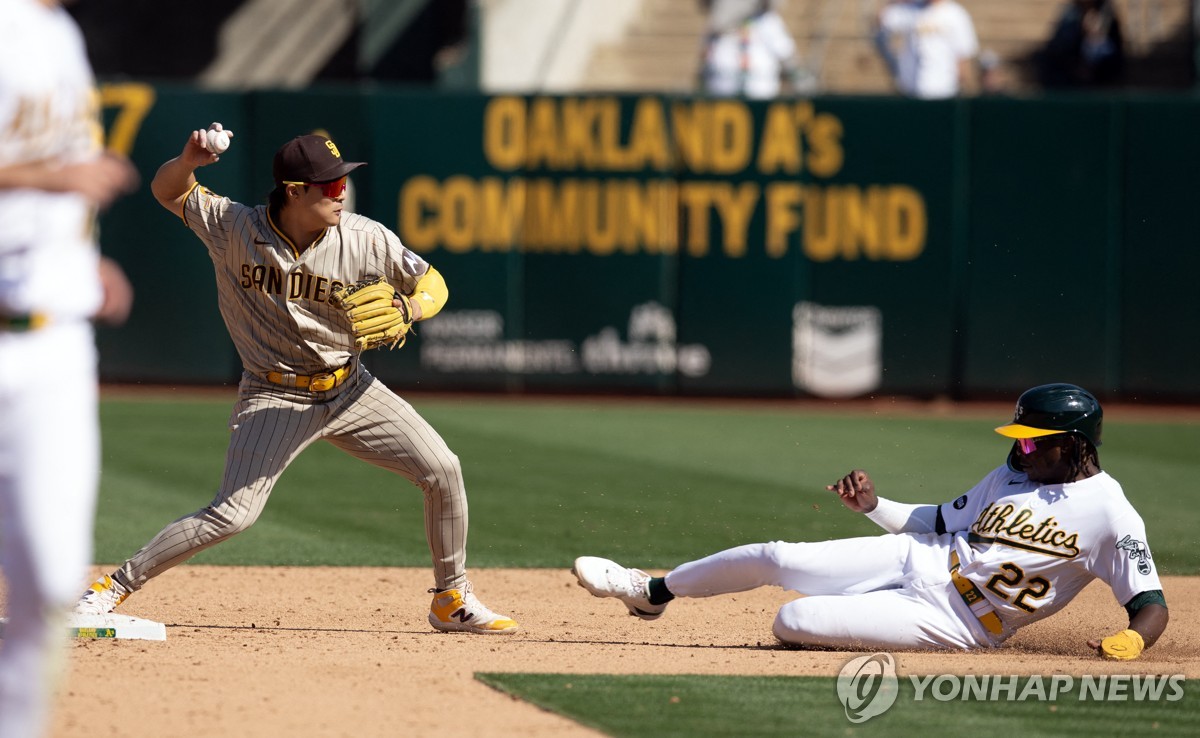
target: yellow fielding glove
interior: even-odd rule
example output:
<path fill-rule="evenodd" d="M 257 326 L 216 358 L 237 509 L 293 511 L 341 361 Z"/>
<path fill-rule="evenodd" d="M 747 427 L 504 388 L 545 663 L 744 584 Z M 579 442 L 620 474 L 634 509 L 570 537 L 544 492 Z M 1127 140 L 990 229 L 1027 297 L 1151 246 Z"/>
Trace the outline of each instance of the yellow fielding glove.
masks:
<path fill-rule="evenodd" d="M 403 345 L 413 323 L 411 306 L 408 298 L 395 291 L 385 278 L 380 277 L 330 291 L 329 301 L 331 305 L 344 311 L 353 331 L 358 349 L 367 350 L 383 346 L 395 348 Z M 394 300 L 401 303 L 399 307 L 394 306 Z"/>
<path fill-rule="evenodd" d="M 1145 648 L 1143 637 L 1137 632 L 1131 629 L 1125 629 L 1102 640 L 1099 652 L 1102 658 L 1109 660 L 1117 660 L 1122 661 L 1136 659 Z"/>

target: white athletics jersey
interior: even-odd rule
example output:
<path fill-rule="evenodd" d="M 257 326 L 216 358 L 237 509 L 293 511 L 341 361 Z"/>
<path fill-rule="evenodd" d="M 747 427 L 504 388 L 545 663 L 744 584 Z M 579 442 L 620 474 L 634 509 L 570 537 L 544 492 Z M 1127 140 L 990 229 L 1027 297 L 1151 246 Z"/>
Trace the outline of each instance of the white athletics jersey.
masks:
<path fill-rule="evenodd" d="M 0 20 L 0 120 L 0 168 L 42 160 L 63 166 L 96 156 L 100 151 L 102 133 L 94 81 L 79 28 L 63 8 L 50 8 L 35 0 L 6 0 Z M 0 190 L 0 312 L 18 316 L 41 311 L 56 320 L 86 318 L 95 312 L 101 301 L 92 209 L 83 197 L 74 193 L 56 193 L 27 189 Z"/>
<path fill-rule="evenodd" d="M 182 218 L 206 245 L 214 265 L 220 312 L 246 370 L 262 378 L 270 371 L 307 375 L 333 370 L 347 364 L 356 352 L 351 326 L 341 310 L 328 305 L 329 292 L 337 286 L 383 275 L 403 294 L 412 294 L 419 279 L 430 267 L 420 256 L 404 247 L 396 235 L 381 224 L 360 215 L 343 212 L 340 224 L 326 229 L 321 238 L 300 253 L 272 220 L 265 205 L 252 207 L 229 200 L 197 184 L 185 199 Z"/>
<path fill-rule="evenodd" d="M 959 61 L 977 56 L 978 50 L 978 39 L 970 16 L 964 8 L 953 0 L 944 0 L 931 4 L 913 2 L 890 5 L 882 10 L 880 22 L 886 33 L 904 35 L 904 48 L 899 56 L 898 84 L 902 93 L 910 96 L 925 99 L 954 97 L 959 91 Z"/>
<path fill-rule="evenodd" d="M 1022 627 L 1059 611 L 1095 577 L 1107 583 L 1122 606 L 1141 592 L 1162 589 L 1147 541 L 1144 522 L 1126 498 L 1119 483 L 1104 471 L 1077 483 L 1043 485 L 1030 481 L 1026 475 L 1001 465 L 962 497 L 938 507 L 938 524 L 951 533 L 962 564 L 961 574 L 974 582 L 996 610 L 1007 629 Z"/>

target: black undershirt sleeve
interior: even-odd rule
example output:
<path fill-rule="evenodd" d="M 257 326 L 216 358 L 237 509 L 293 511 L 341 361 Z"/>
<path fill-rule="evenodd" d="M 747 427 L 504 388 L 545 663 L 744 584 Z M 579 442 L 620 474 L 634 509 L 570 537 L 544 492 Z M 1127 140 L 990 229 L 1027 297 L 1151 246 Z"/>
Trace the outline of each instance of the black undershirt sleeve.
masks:
<path fill-rule="evenodd" d="M 1166 607 L 1165 598 L 1162 590 L 1152 590 L 1139 593 L 1124 606 L 1131 620 L 1138 611 L 1147 605 L 1152 604 L 1157 604 Z"/>

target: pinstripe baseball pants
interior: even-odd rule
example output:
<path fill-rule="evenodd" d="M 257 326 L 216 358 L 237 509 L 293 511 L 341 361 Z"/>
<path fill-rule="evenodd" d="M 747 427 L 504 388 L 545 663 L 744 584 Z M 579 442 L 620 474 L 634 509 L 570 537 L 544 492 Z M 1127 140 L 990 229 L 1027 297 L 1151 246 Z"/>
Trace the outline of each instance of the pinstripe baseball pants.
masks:
<path fill-rule="evenodd" d="M 465 552 L 468 523 L 467 499 L 459 460 L 435 430 L 408 404 L 361 366 L 342 386 L 323 392 L 284 388 L 245 373 L 230 421 L 231 436 L 221 488 L 209 505 L 168 525 L 113 574 L 130 591 L 136 591 L 154 577 L 210 547 L 250 527 L 260 515 L 278 478 L 296 456 L 316 440 L 323 439 L 353 456 L 403 476 L 423 491 L 426 535 L 432 556 L 435 585 L 439 588 L 460 588 L 466 583 Z"/>

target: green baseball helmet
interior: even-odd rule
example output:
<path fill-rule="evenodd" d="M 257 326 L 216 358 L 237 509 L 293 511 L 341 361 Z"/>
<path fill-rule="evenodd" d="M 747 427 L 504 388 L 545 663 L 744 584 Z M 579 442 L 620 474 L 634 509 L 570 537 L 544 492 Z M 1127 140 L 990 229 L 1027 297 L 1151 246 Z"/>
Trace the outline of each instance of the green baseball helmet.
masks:
<path fill-rule="evenodd" d="M 1091 393 L 1075 385 L 1063 383 L 1056 383 L 1038 386 L 1025 391 L 1018 400 L 1012 423 L 996 428 L 996 432 L 1004 436 L 1015 439 L 1032 438 L 1063 433 L 1071 433 L 1082 435 L 1095 447 L 1101 446 L 1102 421 L 1103 413 L 1101 405 Z"/>

